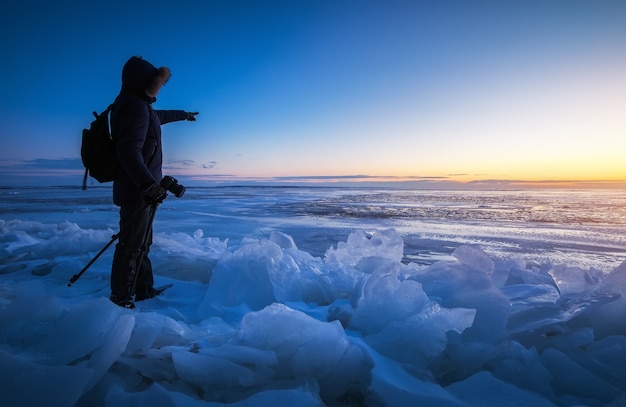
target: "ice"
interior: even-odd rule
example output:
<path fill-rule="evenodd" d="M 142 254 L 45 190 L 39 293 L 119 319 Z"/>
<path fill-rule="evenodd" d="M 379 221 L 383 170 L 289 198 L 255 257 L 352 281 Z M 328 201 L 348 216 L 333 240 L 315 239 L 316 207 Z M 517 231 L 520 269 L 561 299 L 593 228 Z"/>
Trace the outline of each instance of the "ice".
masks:
<path fill-rule="evenodd" d="M 56 322 L 62 317 L 64 310 L 59 298 L 47 294 L 43 283 L 36 281 L 28 281 L 10 290 L 7 286 L 0 286 L 0 299 L 3 303 L 0 307 L 0 333 L 1 343 L 6 346 L 13 347 L 18 351 L 24 349 L 31 351 L 33 346 L 37 344 L 51 332 Z"/>
<path fill-rule="evenodd" d="M 221 309 L 243 306 L 252 310 L 258 310 L 276 301 L 270 276 L 271 269 L 275 269 L 283 257 L 283 252 L 278 244 L 266 240 L 245 242 L 240 248 L 233 252 L 226 252 L 216 265 L 205 297 L 199 308 L 198 314 L 203 318 L 214 315 L 219 315 Z"/>
<path fill-rule="evenodd" d="M 104 403 L 104 407 L 128 407 L 143 406 L 166 407 L 177 407 L 176 403 L 172 398 L 170 393 L 158 384 L 154 384 L 146 390 L 141 392 L 125 392 L 119 385 L 113 386 L 106 396 Z M 195 404 L 193 398 L 187 398 L 184 404 L 191 407 Z M 201 405 L 201 401 L 195 400 L 197 406 Z"/>
<path fill-rule="evenodd" d="M 490 341 L 500 336 L 506 325 L 508 317 L 511 311 L 511 304 L 509 300 L 496 285 L 491 276 L 493 269 L 493 263 L 486 261 L 484 252 L 475 248 L 462 249 L 455 251 L 459 257 L 458 261 L 446 262 L 439 262 L 424 270 L 409 277 L 421 283 L 424 290 L 429 297 L 434 298 L 443 306 L 447 308 L 464 308 L 477 310 L 473 324 L 463 334 L 470 340 L 479 340 Z"/>
<path fill-rule="evenodd" d="M 611 335 L 619 335 L 626 336 L 626 325 L 623 318 L 626 314 L 626 260 L 622 264 L 610 273 L 594 288 L 593 292 L 600 294 L 608 294 L 613 296 L 615 300 L 597 307 L 589 312 L 585 322 L 591 326 L 599 337 L 605 337 Z"/>
<path fill-rule="evenodd" d="M 135 318 L 131 315 L 126 314 L 120 316 L 108 336 L 106 343 L 92 354 L 89 360 L 88 366 L 95 371 L 90 382 L 88 388 L 94 385 L 106 372 L 121 355 L 125 350 L 135 323 Z"/>
<path fill-rule="evenodd" d="M 127 352 L 132 353 L 139 353 L 146 352 L 153 348 L 158 348 L 172 344 L 185 337 L 188 332 L 188 328 L 181 323 L 176 321 L 169 317 L 155 312 L 148 312 L 140 314 L 136 319 L 135 325 L 126 347 Z"/>
<path fill-rule="evenodd" d="M 429 299 L 419 283 L 411 280 L 400 280 L 398 264 L 388 261 L 387 268 L 379 267 L 377 271 L 369 274 L 363 286 L 350 324 L 351 328 L 361 331 L 366 341 L 381 353 L 400 361 L 409 362 L 416 366 L 423 367 L 446 347 L 447 340 L 446 333 L 451 330 L 461 332 L 472 325 L 475 313 L 474 309 L 445 309 Z M 423 337 L 428 337 L 429 341 L 422 341 Z"/>
<path fill-rule="evenodd" d="M 569 295 L 587 292 L 597 285 L 603 276 L 600 271 L 592 269 L 588 271 L 582 270 L 577 267 L 569 267 L 562 265 L 554 265 L 548 272 L 553 278 L 558 288 L 562 295 Z"/>
<path fill-rule="evenodd" d="M 355 390 L 365 391 L 369 382 L 369 370 L 371 363 L 362 351 L 350 342 L 339 322 L 322 322 L 298 311 L 281 304 L 273 304 L 264 310 L 246 315 L 242 321 L 239 336 L 244 344 L 266 350 L 271 350 L 277 355 L 277 363 L 275 367 L 275 379 L 306 381 L 316 380 L 320 386 L 320 394 L 326 399 L 333 399 Z M 266 335 L 268 331 L 274 333 L 270 336 Z"/>
<path fill-rule="evenodd" d="M 373 360 L 374 366 L 372 370 L 372 381 L 371 388 L 376 396 L 376 400 L 382 405 L 389 407 L 420 406 L 455 407 L 464 407 L 466 404 L 436 383 L 425 380 L 421 380 L 408 372 L 400 365 L 370 349 L 370 356 Z M 361 345 L 367 350 L 367 346 Z"/>
<path fill-rule="evenodd" d="M 553 385 L 557 391 L 565 389 L 572 396 L 577 396 L 583 399 L 596 400 L 606 403 L 618 397 L 623 391 L 608 383 L 581 366 L 565 354 L 553 348 L 548 348 L 542 354 L 542 361 L 544 365 L 551 373 Z"/>
<path fill-rule="evenodd" d="M 498 347 L 496 355 L 492 355 L 489 365 L 489 369 L 495 378 L 518 387 L 515 392 L 519 393 L 521 389 L 527 389 L 537 394 L 541 394 L 550 399 L 554 399 L 554 393 L 551 388 L 551 384 L 553 377 L 549 370 L 543 365 L 540 355 L 537 349 L 533 347 L 527 348 L 516 342 L 511 342 L 507 345 Z M 524 371 L 527 374 L 519 374 Z"/>
<path fill-rule="evenodd" d="M 108 340 L 118 340 L 114 335 L 125 335 L 125 332 L 114 332 L 124 313 L 123 309 L 117 307 L 104 297 L 80 303 L 72 307 L 59 321 L 55 321 L 55 326 L 45 339 L 34 346 L 34 351 L 41 355 L 42 360 L 49 364 L 66 364 L 75 363 L 94 354 L 96 350 L 104 346 Z M 124 324 L 129 338 L 134 318 L 131 314 L 129 322 Z"/>
<path fill-rule="evenodd" d="M 177 280 L 195 281 L 199 281 L 203 283 L 208 283 L 211 278 L 211 271 L 216 262 L 227 249 L 227 242 L 211 237 L 203 238 L 203 232 L 197 229 L 192 236 L 182 233 L 175 233 L 169 236 L 156 235 L 154 240 L 157 244 L 154 255 L 158 256 L 164 260 L 159 265 L 162 274 Z"/>
<path fill-rule="evenodd" d="M 589 343 L 585 348 L 586 354 L 567 352 L 578 364 L 614 386 L 621 389 L 623 386 L 623 379 L 626 374 L 626 337 L 614 335 L 604 338 L 600 340 Z"/>
<path fill-rule="evenodd" d="M 15 407 L 21 407 L 40 406 L 53 404 L 57 406 L 72 406 L 76 403 L 83 393 L 94 372 L 90 368 L 63 365 L 59 366 L 51 366 L 34 363 L 0 349 L 0 390 L 3 405 Z"/>
<path fill-rule="evenodd" d="M 89 225 L 80 223 L 85 208 L 68 206 L 61 215 L 54 212 L 29 214 L 29 219 L 0 219 L 0 398 L 2 405 L 117 406 L 136 405 L 171 406 L 225 406 L 244 407 L 278 405 L 316 406 L 518 406 L 618 406 L 626 401 L 626 262 L 609 270 L 555 263 L 553 258 L 542 263 L 498 255 L 476 243 L 454 245 L 441 260 L 418 264 L 406 259 L 403 235 L 382 220 L 376 226 L 362 219 L 345 221 L 346 230 L 328 226 L 328 235 L 315 226 L 318 218 L 279 219 L 275 212 L 251 222 L 236 199 L 218 208 L 210 226 L 199 221 L 183 220 L 198 210 L 181 199 L 178 209 L 159 211 L 151 252 L 157 285 L 174 284 L 161 296 L 137 303 L 136 310 L 121 309 L 108 301 L 111 248 L 70 288 L 66 282 L 110 240 L 116 222 L 109 211 L 89 211 Z M 300 242 L 311 235 L 317 240 L 315 250 Z M 536 241 L 538 251 L 549 251 L 549 245 Z M 425 251 L 432 249 L 430 237 L 423 240 Z M 280 198 L 274 208 L 286 207 Z"/>
<path fill-rule="evenodd" d="M 329 248 L 326 254 L 327 260 L 343 263 L 349 265 L 355 265 L 362 259 L 371 256 L 375 256 L 387 258 L 392 260 L 401 261 L 403 254 L 403 241 L 399 234 L 394 229 L 387 229 L 369 233 L 362 231 L 358 231 L 351 233 L 346 242 L 339 242 L 336 248 Z"/>
<path fill-rule="evenodd" d="M 272 231 L 269 240 L 274 243 L 278 245 L 283 249 L 297 249 L 295 242 L 292 237 L 284 233 L 276 231 Z"/>
<path fill-rule="evenodd" d="M 451 255 L 458 259 L 460 263 L 474 270 L 482 272 L 489 275 L 493 275 L 495 268 L 495 263 L 479 248 L 474 246 L 464 245 L 454 250 L 453 254 Z"/>
<path fill-rule="evenodd" d="M 521 406 L 548 407 L 557 406 L 553 402 L 541 396 L 519 388 L 496 378 L 490 372 L 484 371 L 474 375 L 463 381 L 451 385 L 445 388 L 470 405 L 489 407 L 516 407 Z M 490 389 L 487 393 L 481 389 Z"/>
<path fill-rule="evenodd" d="M 172 352 L 172 359 L 176 373 L 180 379 L 188 383 L 190 386 L 198 388 L 205 392 L 222 391 L 236 393 L 241 392 L 241 387 L 249 387 L 257 383 L 258 379 L 255 371 L 247 367 L 232 362 L 224 358 L 190 352 Z"/>

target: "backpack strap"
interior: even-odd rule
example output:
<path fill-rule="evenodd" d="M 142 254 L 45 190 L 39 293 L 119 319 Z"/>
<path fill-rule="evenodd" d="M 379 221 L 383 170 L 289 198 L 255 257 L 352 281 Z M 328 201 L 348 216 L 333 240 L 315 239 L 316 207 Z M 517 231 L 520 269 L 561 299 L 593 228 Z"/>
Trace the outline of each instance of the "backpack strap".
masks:
<path fill-rule="evenodd" d="M 85 172 L 84 174 L 82 186 L 82 190 L 86 190 L 87 188 L 87 186 L 88 170 L 89 169 L 85 168 Z"/>

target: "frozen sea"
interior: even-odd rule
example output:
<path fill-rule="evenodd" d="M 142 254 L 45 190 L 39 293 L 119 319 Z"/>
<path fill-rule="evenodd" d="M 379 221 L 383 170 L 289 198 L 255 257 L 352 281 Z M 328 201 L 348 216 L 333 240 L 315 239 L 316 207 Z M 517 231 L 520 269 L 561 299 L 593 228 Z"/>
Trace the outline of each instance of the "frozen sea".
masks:
<path fill-rule="evenodd" d="M 617 190 L 527 190 L 503 191 L 241 186 L 188 188 L 183 198 L 168 197 L 157 210 L 152 258 L 157 284 L 174 284 L 161 297 L 138 303 L 135 310 L 120 309 L 108 301 L 112 246 L 70 288 L 67 283 L 117 232 L 118 210 L 111 203 L 111 188 L 1 188 L 0 195 L 0 398 L 6 406 L 56 405 L 101 406 L 273 406 L 625 406 L 626 398 L 626 192 Z"/>

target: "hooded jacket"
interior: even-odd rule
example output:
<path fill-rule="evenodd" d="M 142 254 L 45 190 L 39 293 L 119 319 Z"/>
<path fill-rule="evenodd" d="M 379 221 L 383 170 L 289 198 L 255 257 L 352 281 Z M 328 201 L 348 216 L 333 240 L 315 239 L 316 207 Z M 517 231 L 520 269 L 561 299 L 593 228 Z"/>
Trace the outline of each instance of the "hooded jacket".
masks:
<path fill-rule="evenodd" d="M 143 190 L 153 183 L 160 183 L 162 176 L 162 161 L 161 124 L 186 119 L 187 115 L 184 110 L 154 110 L 152 105 L 161 86 L 169 79 L 170 73 L 168 68 L 162 67 L 158 69 L 140 57 L 132 57 L 125 64 L 122 71 L 122 86 L 111 113 L 111 135 L 116 144 L 116 151 L 121 170 L 113 184 L 113 201 L 117 206 L 131 205 L 143 202 Z"/>

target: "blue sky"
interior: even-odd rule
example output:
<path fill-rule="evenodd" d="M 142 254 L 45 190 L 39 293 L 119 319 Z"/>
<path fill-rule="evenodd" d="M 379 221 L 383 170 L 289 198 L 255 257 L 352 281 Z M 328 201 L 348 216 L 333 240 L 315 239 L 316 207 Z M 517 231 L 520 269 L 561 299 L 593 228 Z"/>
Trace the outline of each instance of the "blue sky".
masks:
<path fill-rule="evenodd" d="M 27 0 L 4 6 L 0 18 L 1 50 L 3 57 L 0 102 L 0 185 L 31 184 L 80 184 L 82 168 L 79 157 L 80 132 L 90 122 L 92 110 L 101 111 L 118 95 L 122 65 L 131 55 L 140 55 L 157 66 L 169 66 L 174 76 L 159 95 L 155 108 L 200 111 L 197 123 L 172 123 L 163 127 L 165 172 L 190 182 L 299 181 L 393 180 L 508 183 L 512 180 L 545 181 L 626 181 L 626 74 L 626 1 L 210 1 L 111 1 L 103 5 L 90 2 L 35 2 Z"/>

